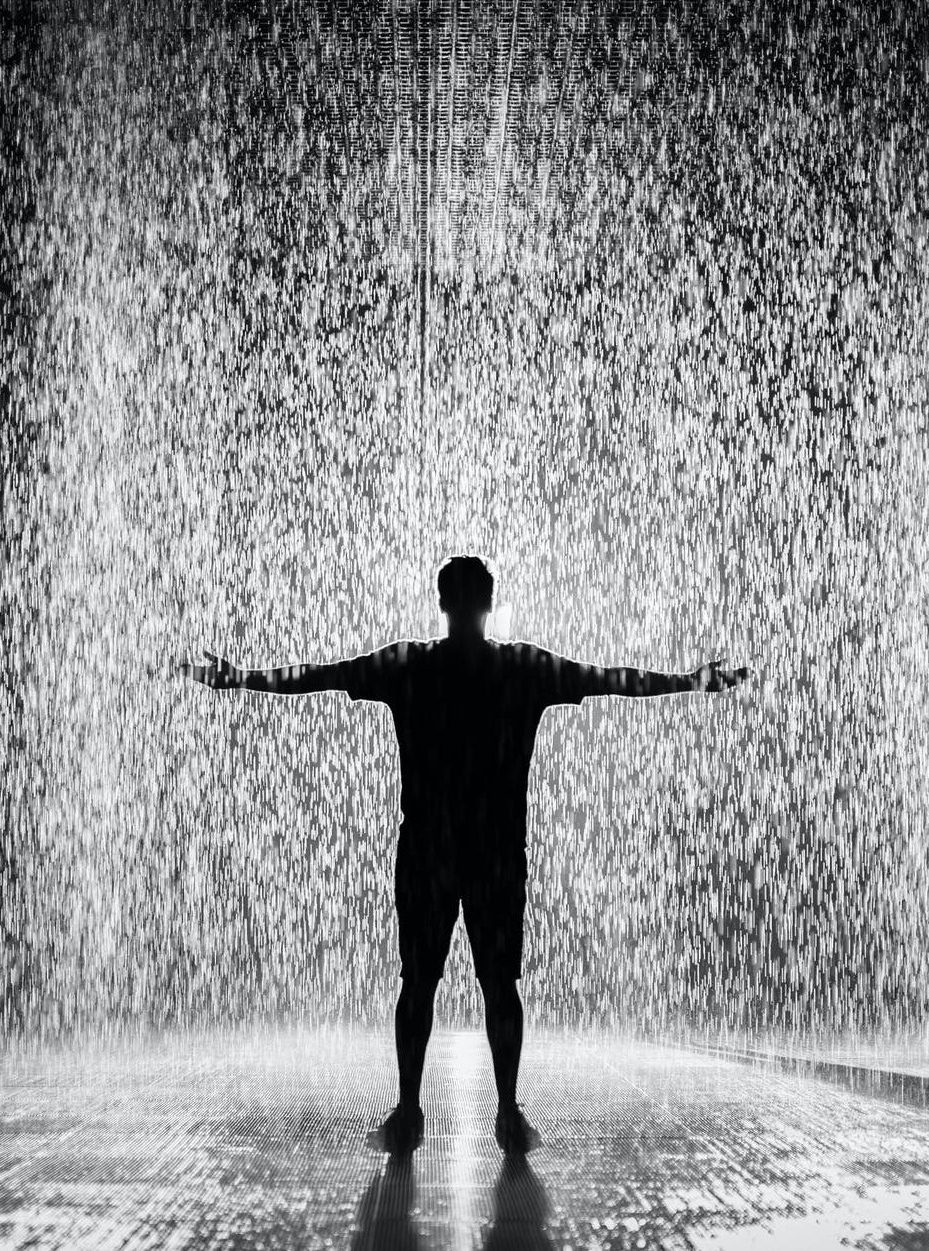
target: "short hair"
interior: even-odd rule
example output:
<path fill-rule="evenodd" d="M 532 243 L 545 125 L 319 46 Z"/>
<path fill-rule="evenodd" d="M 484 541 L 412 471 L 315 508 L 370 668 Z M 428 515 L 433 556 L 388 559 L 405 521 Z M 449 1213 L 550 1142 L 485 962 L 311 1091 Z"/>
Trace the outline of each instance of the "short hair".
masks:
<path fill-rule="evenodd" d="M 468 610 L 491 611 L 493 602 L 494 577 L 488 562 L 476 555 L 455 555 L 446 560 L 438 571 L 437 582 L 440 609 L 444 612 Z"/>

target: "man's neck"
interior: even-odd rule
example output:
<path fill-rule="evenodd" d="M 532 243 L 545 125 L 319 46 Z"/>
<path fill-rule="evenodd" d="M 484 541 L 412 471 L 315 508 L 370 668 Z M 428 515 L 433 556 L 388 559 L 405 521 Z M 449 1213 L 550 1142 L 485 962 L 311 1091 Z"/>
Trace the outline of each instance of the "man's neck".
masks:
<path fill-rule="evenodd" d="M 473 631 L 454 631 L 450 630 L 446 637 L 446 641 L 456 646 L 478 646 L 486 641 L 485 636 L 481 633 Z"/>

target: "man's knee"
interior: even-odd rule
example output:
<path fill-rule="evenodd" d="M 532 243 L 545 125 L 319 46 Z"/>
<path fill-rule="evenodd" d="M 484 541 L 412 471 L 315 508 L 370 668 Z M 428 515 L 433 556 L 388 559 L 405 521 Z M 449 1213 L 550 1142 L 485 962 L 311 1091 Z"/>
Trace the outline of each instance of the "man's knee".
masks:
<path fill-rule="evenodd" d="M 441 977 L 430 974 L 420 974 L 415 976 L 404 976 L 401 984 L 400 1001 L 409 1004 L 432 1004 Z"/>
<path fill-rule="evenodd" d="M 519 1002 L 519 996 L 516 977 L 493 972 L 482 976 L 479 980 L 485 1003 L 493 1005 Z"/>

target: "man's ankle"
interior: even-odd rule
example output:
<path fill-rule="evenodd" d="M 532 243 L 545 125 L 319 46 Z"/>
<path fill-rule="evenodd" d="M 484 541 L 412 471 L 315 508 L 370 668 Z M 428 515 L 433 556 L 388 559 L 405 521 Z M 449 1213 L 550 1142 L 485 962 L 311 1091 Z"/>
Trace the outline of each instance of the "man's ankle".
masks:
<path fill-rule="evenodd" d="M 514 1111 L 518 1105 L 516 1101 L 515 1097 L 504 1099 L 498 1097 L 498 1113 L 502 1113 Z"/>
<path fill-rule="evenodd" d="M 398 1103 L 398 1107 L 401 1113 L 405 1116 L 416 1115 L 421 1109 L 418 1099 L 411 1099 L 401 1096 Z"/>

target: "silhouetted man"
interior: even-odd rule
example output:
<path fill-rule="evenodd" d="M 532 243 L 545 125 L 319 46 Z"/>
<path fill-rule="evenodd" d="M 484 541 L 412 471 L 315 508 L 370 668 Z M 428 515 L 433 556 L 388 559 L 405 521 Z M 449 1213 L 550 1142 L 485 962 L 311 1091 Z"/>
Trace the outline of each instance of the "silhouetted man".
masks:
<path fill-rule="evenodd" d="M 418 1099 L 435 998 L 461 904 L 482 994 L 499 1102 L 495 1128 L 498 1143 L 507 1153 L 528 1151 L 539 1141 L 515 1100 L 524 1017 L 517 986 L 521 971 L 526 872 L 526 811 L 528 778 L 535 737 L 544 710 L 555 704 L 579 704 L 586 697 L 613 695 L 640 697 L 728 689 L 748 677 L 748 669 L 724 670 L 718 660 L 688 675 L 580 663 L 525 642 L 503 643 L 484 638 L 485 623 L 493 602 L 493 575 L 477 556 L 453 556 L 438 572 L 439 603 L 448 623 L 447 639 L 397 641 L 346 661 L 242 671 L 208 653 L 209 665 L 180 665 L 181 671 L 215 689 L 241 688 L 291 696 L 329 690 L 346 691 L 352 700 L 384 701 L 391 709 L 400 749 L 402 811 L 395 875 L 402 985 L 395 1016 L 400 1102 L 379 1128 L 379 1143 L 394 1154 L 413 1150 L 422 1140 L 423 1116 Z"/>

